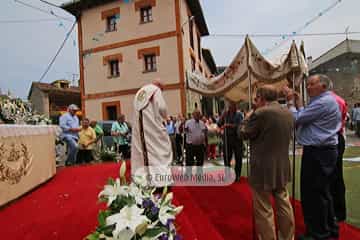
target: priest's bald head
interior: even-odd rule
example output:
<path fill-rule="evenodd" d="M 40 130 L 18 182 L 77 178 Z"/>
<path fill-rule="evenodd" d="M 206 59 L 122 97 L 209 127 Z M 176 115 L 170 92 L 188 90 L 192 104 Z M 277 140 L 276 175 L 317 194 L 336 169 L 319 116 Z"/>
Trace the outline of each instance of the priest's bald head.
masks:
<path fill-rule="evenodd" d="M 164 89 L 164 85 L 162 81 L 161 82 L 160 78 L 155 78 L 152 82 L 152 84 L 158 87 L 162 90 Z"/>

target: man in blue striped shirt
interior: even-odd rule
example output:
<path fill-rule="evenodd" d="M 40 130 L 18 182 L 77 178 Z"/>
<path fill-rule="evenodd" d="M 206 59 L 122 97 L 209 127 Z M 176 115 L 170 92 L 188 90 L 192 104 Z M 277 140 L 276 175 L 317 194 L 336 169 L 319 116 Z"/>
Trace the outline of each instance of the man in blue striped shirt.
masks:
<path fill-rule="evenodd" d="M 334 213 L 332 198 L 330 192 L 330 186 L 336 165 L 338 137 L 337 135 L 341 126 L 341 113 L 335 98 L 330 91 L 332 84 L 331 80 L 325 75 L 311 75 L 307 81 L 307 91 L 310 98 L 310 103 L 304 109 L 298 93 L 288 94 L 289 107 L 293 114 L 295 119 L 297 130 L 296 134 L 297 142 L 303 146 L 303 151 L 301 167 L 301 201 L 306 229 L 306 234 L 299 239 L 313 240 L 324 239 L 337 239 L 339 234 Z"/>
<path fill-rule="evenodd" d="M 59 118 L 59 125 L 63 132 L 62 133 L 62 139 L 66 142 L 68 155 L 66 162 L 65 161 L 66 166 L 74 165 L 76 163 L 76 159 L 78 150 L 78 144 L 77 144 L 79 137 L 78 133 L 79 133 L 81 129 L 79 125 L 79 120 L 77 116 L 76 117 L 76 113 L 79 109 L 75 104 L 71 104 L 68 108 L 68 112 L 63 115 Z"/>

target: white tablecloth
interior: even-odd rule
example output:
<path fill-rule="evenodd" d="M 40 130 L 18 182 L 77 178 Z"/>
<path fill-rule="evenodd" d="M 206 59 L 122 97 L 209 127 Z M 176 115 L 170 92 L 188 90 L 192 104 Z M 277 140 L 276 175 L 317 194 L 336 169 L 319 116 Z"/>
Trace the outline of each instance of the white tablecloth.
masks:
<path fill-rule="evenodd" d="M 55 149 L 55 137 L 59 129 L 57 126 L 44 126 L 22 125 L 0 125 L 0 206 L 4 205 L 10 201 L 17 198 L 46 181 L 56 174 Z"/>

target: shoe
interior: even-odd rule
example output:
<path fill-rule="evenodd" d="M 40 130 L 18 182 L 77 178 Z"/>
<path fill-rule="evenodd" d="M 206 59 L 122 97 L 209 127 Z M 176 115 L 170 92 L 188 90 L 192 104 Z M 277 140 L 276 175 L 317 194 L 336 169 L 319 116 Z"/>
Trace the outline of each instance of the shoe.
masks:
<path fill-rule="evenodd" d="M 65 162 L 65 166 L 72 166 L 73 164 L 69 162 Z"/>

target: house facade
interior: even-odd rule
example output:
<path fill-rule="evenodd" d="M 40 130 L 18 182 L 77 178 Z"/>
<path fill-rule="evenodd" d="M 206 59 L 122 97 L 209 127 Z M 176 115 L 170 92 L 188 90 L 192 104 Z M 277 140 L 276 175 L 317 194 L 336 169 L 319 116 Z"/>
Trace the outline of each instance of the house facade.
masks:
<path fill-rule="evenodd" d="M 63 113 L 67 111 L 67 107 L 71 104 L 81 105 L 80 91 L 79 87 L 70 86 L 70 82 L 66 80 L 56 80 L 55 82 L 49 83 L 33 82 L 28 95 L 28 99 L 31 103 L 33 111 L 46 116 L 46 117 L 51 118 L 53 123 L 58 123 L 58 117 Z M 82 112 L 80 110 L 79 114 Z"/>
<path fill-rule="evenodd" d="M 360 40 L 354 40 L 346 39 L 313 61 L 310 59 L 309 63 L 310 73 L 313 74 L 325 74 L 329 76 L 333 81 L 334 86 L 334 90 L 337 94 L 345 99 L 351 108 L 355 103 L 360 103 Z"/>
<path fill-rule="evenodd" d="M 185 87 L 186 71 L 196 70 L 210 75 L 210 71 L 203 60 L 201 48 L 201 37 L 209 34 L 199 0 L 111 0 L 95 1 L 81 0 L 63 5 L 64 9 L 76 16 L 78 23 L 78 30 L 80 65 L 80 86 L 83 112 L 89 119 L 106 120 L 115 120 L 120 113 L 125 114 L 128 118 L 132 116 L 134 95 L 140 87 L 159 77 L 165 85 L 164 96 L 167 103 L 170 115 L 185 114 L 200 106 L 201 97 L 197 94 L 188 92 Z"/>

